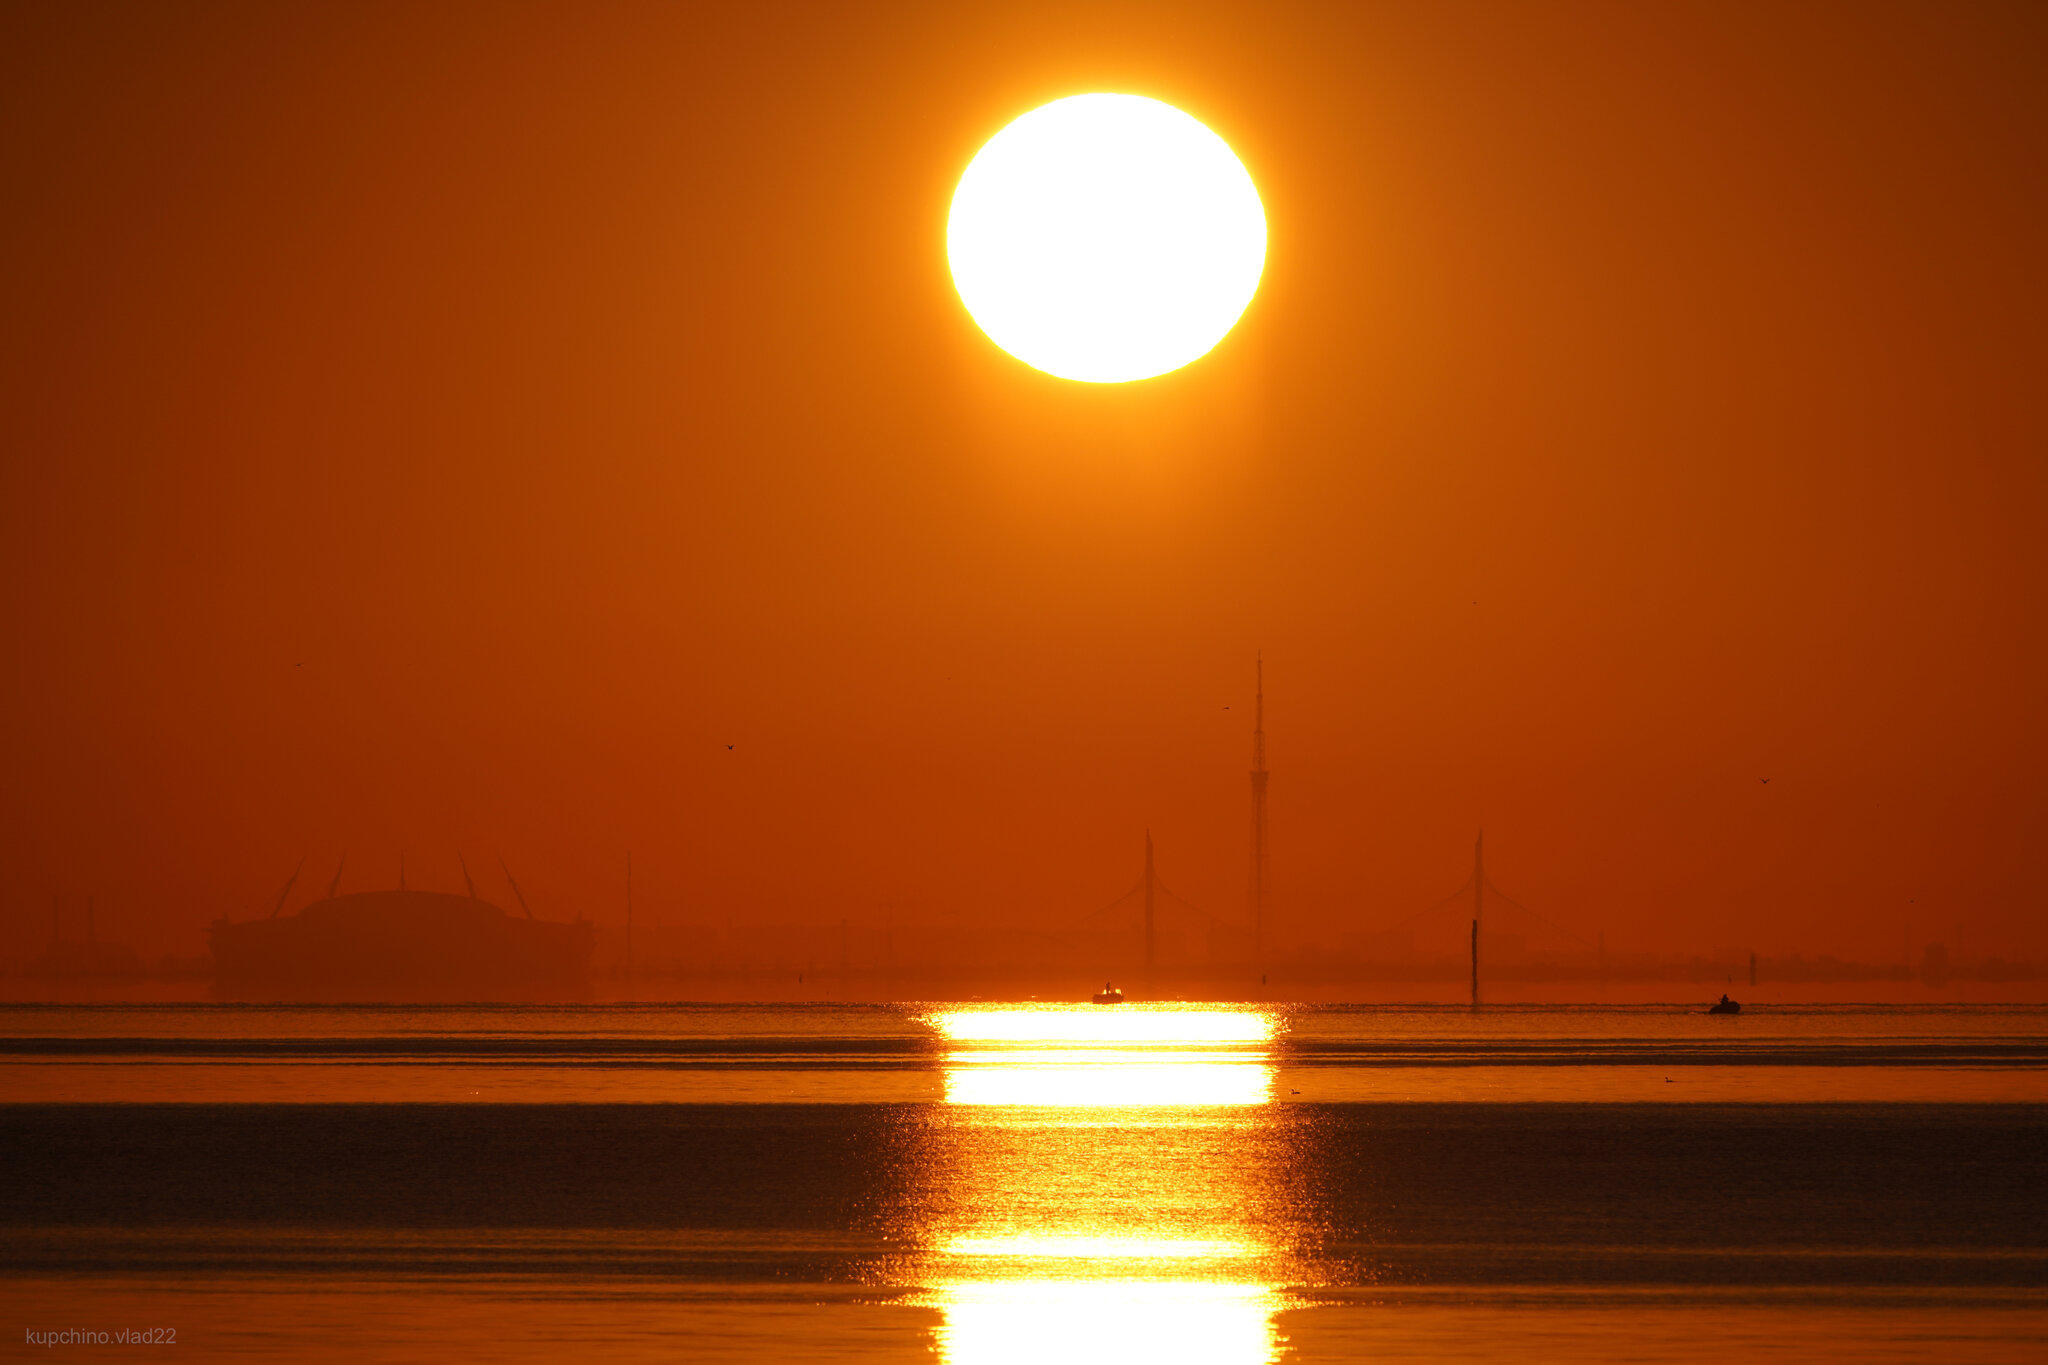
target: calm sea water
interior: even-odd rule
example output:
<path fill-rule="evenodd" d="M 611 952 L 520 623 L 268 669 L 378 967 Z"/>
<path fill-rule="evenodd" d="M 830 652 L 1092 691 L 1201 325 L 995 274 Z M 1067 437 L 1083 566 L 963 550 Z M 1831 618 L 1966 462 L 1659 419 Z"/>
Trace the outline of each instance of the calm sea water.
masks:
<path fill-rule="evenodd" d="M 2048 1008 L 1784 1007 L 1722 1019 L 1678 1008 L 1301 1009 L 1221 1005 L 1092 1007 L 974 1005 L 505 1008 L 0 1007 L 0 1286 L 16 1350 L 132 1356 L 118 1334 L 171 1330 L 187 1357 L 367 1360 L 654 1359 L 1035 1361 L 1104 1354 L 1127 1360 L 1706 1360 L 2040 1360 L 2048 1350 Z M 108 1335 L 106 1344 L 31 1345 L 50 1331 Z"/>

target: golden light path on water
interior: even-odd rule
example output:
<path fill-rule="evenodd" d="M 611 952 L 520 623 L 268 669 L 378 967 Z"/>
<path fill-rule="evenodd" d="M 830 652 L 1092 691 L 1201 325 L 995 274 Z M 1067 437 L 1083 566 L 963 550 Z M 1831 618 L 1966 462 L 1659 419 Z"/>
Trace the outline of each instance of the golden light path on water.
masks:
<path fill-rule="evenodd" d="M 1201 1057 L 1162 1062 L 1133 1062 L 1125 1054 L 1093 1050 L 1073 1055 L 1034 1051 L 994 1060 L 978 1059 L 947 1067 L 946 1100 L 951 1104 L 1095 1108 L 1264 1104 L 1271 1098 L 1272 1068 L 1241 1060 Z"/>
<path fill-rule="evenodd" d="M 974 1365 L 1041 1364 L 1049 1360 L 1096 1359 L 1181 1362 L 1187 1365 L 1242 1365 L 1273 1360 L 1278 1350 L 1271 1319 L 1278 1299 L 1267 1287 L 1222 1282 L 1100 1281 L 1006 1281 L 950 1284 L 936 1298 L 946 1317 L 939 1338 L 945 1359 Z"/>
<path fill-rule="evenodd" d="M 955 1237 L 944 1243 L 944 1251 L 955 1256 L 992 1256 L 1008 1258 L 1044 1258 L 1068 1261 L 1091 1260 L 1167 1260 L 1189 1258 L 1218 1259 L 1249 1254 L 1252 1249 L 1242 1242 L 1213 1240 L 1104 1236 L 1070 1236 L 1027 1235 L 1006 1237 Z"/>
<path fill-rule="evenodd" d="M 945 1313 L 938 1340 L 943 1358 L 958 1365 L 993 1365 L 1079 1356 L 1241 1365 L 1275 1360 L 1280 1346 L 1272 1318 L 1282 1299 L 1263 1276 L 1275 1250 L 1250 1212 L 1264 1205 L 1259 1162 L 1236 1159 L 1237 1142 L 1273 1100 L 1275 1018 L 1257 1009 L 1041 1007 L 946 1010 L 927 1018 L 949 1045 L 944 1061 L 945 1096 L 963 1140 L 951 1207 L 931 1229 L 930 1301 Z"/>
<path fill-rule="evenodd" d="M 1269 1102 L 1274 1079 L 1269 1050 L 1275 1027 L 1271 1016 L 1256 1011 L 1107 1009 L 1081 1007 L 946 1012 L 935 1018 L 940 1033 L 957 1046 L 945 1059 L 946 1099 L 951 1104 L 1078 1108 L 1251 1105 Z"/>
<path fill-rule="evenodd" d="M 1143 1048 L 1232 1043 L 1270 1043 L 1275 1033 L 1273 1018 L 1264 1012 L 1247 1010 L 1152 1010 L 1129 1006 L 1022 1009 L 960 1010 L 938 1014 L 933 1020 L 947 1040 L 964 1043 L 1087 1044 Z"/>

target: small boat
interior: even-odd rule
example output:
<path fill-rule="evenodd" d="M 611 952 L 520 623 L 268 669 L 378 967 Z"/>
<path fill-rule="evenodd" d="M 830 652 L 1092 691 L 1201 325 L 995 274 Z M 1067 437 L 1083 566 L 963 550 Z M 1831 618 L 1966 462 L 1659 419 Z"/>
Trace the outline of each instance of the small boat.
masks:
<path fill-rule="evenodd" d="M 1123 1003 L 1124 997 L 1122 990 L 1106 982 L 1104 988 L 1092 997 L 1092 1003 L 1099 1005 L 1111 1005 Z"/>
<path fill-rule="evenodd" d="M 1740 1003 L 1731 999 L 1724 992 L 1719 1002 L 1711 1006 L 1707 1013 L 1715 1015 L 1727 1015 L 1740 1013 L 1741 1009 Z"/>

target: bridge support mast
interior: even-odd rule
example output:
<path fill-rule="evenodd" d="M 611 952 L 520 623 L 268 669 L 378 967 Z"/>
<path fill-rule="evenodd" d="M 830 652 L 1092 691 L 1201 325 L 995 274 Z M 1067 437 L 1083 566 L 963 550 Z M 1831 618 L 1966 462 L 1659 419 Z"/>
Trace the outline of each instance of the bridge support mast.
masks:
<path fill-rule="evenodd" d="M 1475 846 L 1475 867 L 1473 877 L 1474 904 L 1471 931 L 1471 1007 L 1477 1009 L 1481 1002 L 1479 978 L 1480 954 L 1480 933 L 1483 916 L 1483 895 L 1485 883 L 1482 830 L 1479 834 Z"/>
<path fill-rule="evenodd" d="M 1251 773 L 1252 809 L 1249 894 L 1253 933 L 1253 960 L 1255 968 L 1263 973 L 1265 966 L 1265 950 L 1268 859 L 1267 834 L 1267 788 L 1269 776 L 1266 765 L 1263 719 L 1263 667 L 1261 654 L 1257 661 L 1253 765 Z"/>
<path fill-rule="evenodd" d="M 1156 962 L 1155 945 L 1155 898 L 1156 882 L 1153 841 L 1148 828 L 1145 837 L 1145 856 L 1143 889 L 1144 905 L 1144 964 L 1145 978 L 1149 986 L 1154 978 Z"/>

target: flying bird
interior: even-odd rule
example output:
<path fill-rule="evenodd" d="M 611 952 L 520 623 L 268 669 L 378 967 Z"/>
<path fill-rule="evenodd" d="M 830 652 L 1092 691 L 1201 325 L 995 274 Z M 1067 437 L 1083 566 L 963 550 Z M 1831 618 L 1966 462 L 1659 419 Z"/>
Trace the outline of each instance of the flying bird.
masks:
<path fill-rule="evenodd" d="M 1767 778 L 1759 778 L 1760 782 L 1764 784 L 1768 785 L 1771 779 Z"/>
<path fill-rule="evenodd" d="M 728 750 L 732 750 L 735 746 L 729 743 L 725 746 Z"/>

